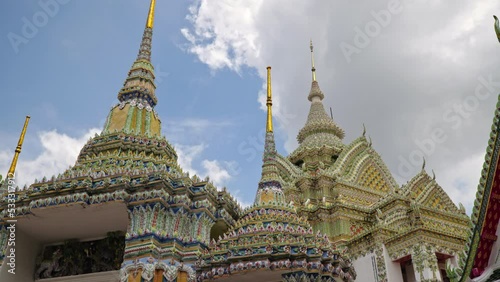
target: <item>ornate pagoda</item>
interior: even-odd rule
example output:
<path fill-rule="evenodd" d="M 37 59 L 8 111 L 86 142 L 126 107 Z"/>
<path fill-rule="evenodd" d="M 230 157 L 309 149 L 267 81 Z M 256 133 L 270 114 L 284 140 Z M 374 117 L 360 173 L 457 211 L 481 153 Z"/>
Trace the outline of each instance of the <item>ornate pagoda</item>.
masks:
<path fill-rule="evenodd" d="M 267 119 L 265 143 L 263 157 L 262 176 L 258 186 L 254 204 L 244 210 L 241 218 L 221 237 L 217 241 L 213 240 L 198 263 L 199 275 L 200 280 L 210 280 L 233 281 L 237 279 L 241 281 L 305 281 L 354 281 L 356 274 L 350 262 L 343 257 L 343 253 L 330 243 L 328 236 L 319 231 L 315 232 L 305 217 L 299 217 L 293 204 L 287 202 L 278 169 L 275 162 L 277 154 L 275 147 L 272 118 L 271 67 L 268 67 L 267 100 Z"/>
<path fill-rule="evenodd" d="M 467 239 L 470 221 L 463 206 L 457 207 L 436 181 L 435 177 L 427 174 L 424 163 L 421 172 L 400 188 L 373 147 L 370 140 L 366 138 L 366 132 L 349 144 L 343 144 L 344 131 L 326 112 L 322 102 L 324 95 L 316 78 L 316 69 L 314 63 L 314 49 L 311 41 L 312 83 L 308 98 L 311 104 L 307 121 L 296 137 L 300 146 L 286 158 L 276 153 L 273 159 L 267 160 L 269 166 L 274 168 L 275 177 L 279 180 L 287 201 L 293 203 L 299 216 L 306 217 L 313 230 L 327 235 L 336 250 L 340 250 L 352 263 L 357 272 L 356 281 L 447 281 L 446 262 L 456 263 L 456 257 L 462 251 Z"/>
<path fill-rule="evenodd" d="M 276 151 L 273 131 L 270 68 L 268 72 L 267 130 L 263 157 L 262 174 L 253 205 L 243 210 L 228 192 L 218 190 L 209 180 L 190 175 L 178 165 L 176 151 L 161 133 L 161 121 L 154 108 L 158 102 L 151 53 L 156 0 L 152 0 L 138 54 L 118 95 L 118 103 L 110 110 L 103 131 L 90 139 L 82 149 L 74 166 L 59 175 L 37 180 L 30 186 L 15 192 L 15 213 L 9 213 L 9 197 L 5 190 L 0 203 L 0 259 L 4 259 L 0 272 L 0 281 L 73 281 L 176 282 L 216 280 L 233 281 L 317 281 L 410 282 L 449 281 L 474 268 L 479 273 L 485 272 L 484 257 L 482 263 L 470 264 L 478 241 L 486 249 L 495 244 L 494 232 L 480 233 L 476 227 L 472 231 L 475 237 L 470 237 L 470 220 L 462 206 L 457 207 L 425 168 L 400 188 L 364 133 L 349 144 L 344 143 L 345 132 L 325 111 L 322 101 L 325 97 L 316 78 L 313 47 L 311 43 L 312 82 L 308 97 L 310 109 L 306 123 L 297 136 L 299 147 L 288 156 L 282 156 Z M 16 275 L 11 275 L 6 255 L 11 249 L 3 248 L 9 237 L 9 220 L 16 220 Z M 484 199 L 496 199 L 486 184 L 472 216 L 475 227 L 487 217 L 483 208 Z M 468 240 L 471 253 L 467 260 L 461 256 Z"/>
<path fill-rule="evenodd" d="M 208 246 L 213 225 L 223 228 L 233 225 L 241 212 L 239 204 L 224 190 L 219 192 L 208 178 L 201 179 L 195 175 L 191 177 L 179 167 L 175 150 L 161 133 L 161 121 L 154 108 L 157 102 L 154 68 L 151 62 L 151 51 L 156 0 L 151 0 L 148 16 L 138 55 L 130 70 L 123 86 L 118 94 L 118 104 L 111 108 L 102 132 L 89 140 L 82 149 L 74 166 L 59 175 L 37 180 L 27 188 L 16 192 L 16 213 L 14 218 L 17 222 L 16 239 L 17 250 L 16 275 L 9 275 L 7 263 L 3 264 L 0 273 L 0 281 L 107 281 L 163 281 L 195 281 L 194 263 Z M 5 193 L 0 208 L 1 243 L 7 239 L 7 198 Z M 2 258 L 5 251 L 2 244 Z"/>

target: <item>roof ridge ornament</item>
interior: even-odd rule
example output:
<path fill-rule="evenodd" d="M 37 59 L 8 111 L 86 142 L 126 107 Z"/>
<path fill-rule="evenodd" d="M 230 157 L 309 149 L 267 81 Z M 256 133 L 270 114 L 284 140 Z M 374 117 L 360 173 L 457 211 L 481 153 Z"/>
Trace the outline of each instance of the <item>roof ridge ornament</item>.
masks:
<path fill-rule="evenodd" d="M 496 34 L 497 34 L 497 37 L 500 43 L 500 23 L 498 18 L 494 15 L 493 16 L 495 20 L 494 26 Z"/>

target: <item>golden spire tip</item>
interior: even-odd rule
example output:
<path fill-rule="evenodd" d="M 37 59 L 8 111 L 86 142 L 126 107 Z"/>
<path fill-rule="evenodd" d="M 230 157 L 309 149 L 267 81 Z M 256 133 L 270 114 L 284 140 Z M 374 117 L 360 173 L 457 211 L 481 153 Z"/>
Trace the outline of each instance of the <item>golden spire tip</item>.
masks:
<path fill-rule="evenodd" d="M 151 2 L 148 17 L 146 27 L 149 28 L 153 28 L 154 23 L 154 19 L 155 9 L 156 0 L 151 0 Z"/>
<path fill-rule="evenodd" d="M 272 113 L 272 98 L 271 79 L 271 68 L 269 65 L 267 68 L 267 100 L 266 104 L 267 108 L 267 117 L 266 132 L 273 132 Z"/>
<path fill-rule="evenodd" d="M 25 122 L 19 139 L 17 147 L 16 147 L 13 159 L 7 175 L 8 178 L 14 178 L 14 175 L 18 159 L 21 152 L 22 147 L 27 128 L 29 122 L 30 116 L 26 116 Z"/>

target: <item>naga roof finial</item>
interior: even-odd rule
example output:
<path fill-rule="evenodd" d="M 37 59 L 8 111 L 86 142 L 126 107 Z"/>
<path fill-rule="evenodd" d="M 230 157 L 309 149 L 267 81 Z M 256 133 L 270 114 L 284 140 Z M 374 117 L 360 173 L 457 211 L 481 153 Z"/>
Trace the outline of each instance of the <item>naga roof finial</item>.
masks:
<path fill-rule="evenodd" d="M 423 157 L 422 170 L 422 172 L 425 168 L 426 162 L 425 157 Z"/>
<path fill-rule="evenodd" d="M 434 170 L 432 169 L 433 178 L 431 179 L 435 180 L 436 178 L 436 176 Z"/>
<path fill-rule="evenodd" d="M 365 137 L 366 133 L 366 128 L 364 122 L 363 125 L 363 131 L 362 136 Z"/>
<path fill-rule="evenodd" d="M 310 43 L 311 56 L 311 60 L 312 70 L 311 68 L 312 74 L 312 80 L 315 81 L 316 81 L 316 72 L 314 60 L 314 51 L 313 53 L 314 48 L 313 45 L 312 40 L 311 38 Z"/>
<path fill-rule="evenodd" d="M 494 26 L 496 34 L 497 34 L 497 37 L 500 43 L 500 23 L 498 18 L 494 15 L 493 16 L 495 20 Z"/>
<path fill-rule="evenodd" d="M 267 68 L 267 100 L 266 104 L 267 108 L 267 117 L 266 132 L 273 132 L 272 113 L 272 97 L 271 78 L 271 68 L 269 65 Z"/>

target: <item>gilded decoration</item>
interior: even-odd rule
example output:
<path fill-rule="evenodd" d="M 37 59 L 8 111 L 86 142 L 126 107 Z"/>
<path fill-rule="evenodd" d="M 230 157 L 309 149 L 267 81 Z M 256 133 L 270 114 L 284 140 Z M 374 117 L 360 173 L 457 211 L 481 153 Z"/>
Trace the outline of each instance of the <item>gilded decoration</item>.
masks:
<path fill-rule="evenodd" d="M 38 260 L 35 274 L 39 278 L 55 277 L 120 269 L 121 281 L 174 281 L 182 277 L 190 282 L 213 280 L 261 271 L 277 273 L 282 281 L 355 281 L 358 272 L 369 269 L 354 269 L 355 261 L 368 255 L 374 256 L 373 269 L 379 282 L 388 281 L 386 261 L 395 262 L 411 255 L 419 281 L 436 281 L 438 268 L 435 252 L 454 257 L 467 252 L 458 258 L 458 267 L 447 264 L 448 275 L 452 280 L 472 271 L 477 248 L 483 245 L 480 229 L 494 227 L 484 223 L 499 151 L 497 130 L 500 118 L 498 105 L 472 217 L 472 226 L 463 206 L 457 207 L 438 184 L 424 169 L 400 188 L 363 129 L 362 135 L 348 144 L 343 143 L 345 132 L 326 112 L 322 101 L 326 94 L 319 88 L 311 41 L 312 82 L 307 98 L 311 104 L 307 120 L 297 136 L 299 147 L 288 156 L 281 156 L 276 149 L 272 116 L 271 68 L 268 67 L 266 131 L 261 178 L 256 187 L 254 204 L 243 209 L 225 189 L 218 190 L 208 177 L 204 179 L 186 172 L 179 166 L 175 149 L 161 133 L 161 121 L 155 109 L 157 104 L 155 76 L 151 55 L 156 0 L 152 0 L 138 54 L 118 94 L 118 103 L 109 112 L 103 131 L 89 140 L 81 150 L 75 165 L 60 174 L 34 181 L 30 186 L 16 192 L 16 219 L 26 218 L 46 208 L 78 205 L 82 207 L 103 207 L 109 203 L 122 203 L 129 220 L 125 234 L 109 236 L 102 240 L 86 242 L 68 239 L 65 244 L 45 247 Z M 6 245 L 7 199 L 3 196 L 0 203 L 0 245 Z M 423 277 L 428 269 L 433 273 L 430 277 Z M 2 247 L 0 262 L 6 253 Z"/>

